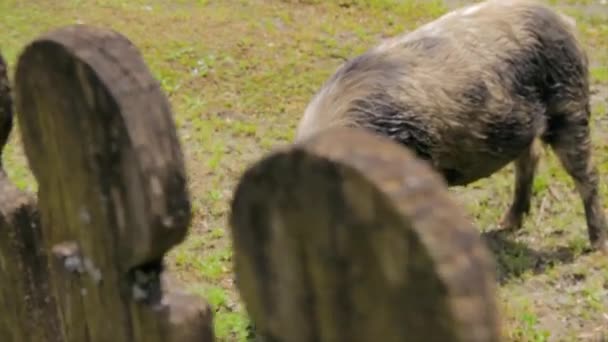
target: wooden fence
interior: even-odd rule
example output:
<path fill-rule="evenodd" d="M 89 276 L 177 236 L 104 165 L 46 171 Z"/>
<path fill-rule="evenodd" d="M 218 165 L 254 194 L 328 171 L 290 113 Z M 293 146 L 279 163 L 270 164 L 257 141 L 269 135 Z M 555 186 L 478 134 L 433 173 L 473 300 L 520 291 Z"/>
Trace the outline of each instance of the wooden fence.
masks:
<path fill-rule="evenodd" d="M 500 336 L 496 309 L 494 264 L 478 232 L 465 217 L 463 210 L 450 199 L 446 185 L 427 164 L 415 158 L 411 152 L 384 138 L 358 130 L 342 128 L 329 130 L 302 144 L 271 154 L 247 170 L 237 188 L 232 202 L 231 223 L 235 249 L 235 268 L 237 283 L 250 314 L 261 334 L 269 341 L 334 341 L 338 342 L 391 341 L 498 341 Z"/>
<path fill-rule="evenodd" d="M 167 98 L 148 69 L 136 47 L 118 32 L 82 25 L 61 27 L 32 41 L 19 57 L 11 93 L 4 61 L 0 59 L 0 156 L 11 126 L 14 106 L 28 163 L 38 183 L 38 195 L 20 192 L 0 170 L 0 341 L 147 341 L 214 341 L 212 309 L 201 299 L 183 293 L 163 268 L 163 256 L 186 236 L 191 214 L 183 157 Z M 245 171 L 234 193 L 230 214 L 237 285 L 259 335 L 266 341 L 498 341 L 500 336 L 495 297 L 494 264 L 474 227 L 449 197 L 445 184 L 430 168 L 405 149 L 381 137 L 353 129 L 337 129 L 319 135 L 304 143 L 270 153 Z"/>
<path fill-rule="evenodd" d="M 3 174 L 0 178 L 0 341 L 151 341 L 212 341 L 212 315 L 209 306 L 198 298 L 181 293 L 169 276 L 162 272 L 163 257 L 170 248 L 184 239 L 190 219 L 190 203 L 181 151 L 168 100 L 134 46 L 119 33 L 87 26 L 68 26 L 41 36 L 26 46 L 18 60 L 12 90 L 21 136 L 29 165 L 38 183 L 37 197 L 17 190 Z M 10 96 L 3 60 L 0 87 L 0 143 L 5 143 L 11 114 Z"/>

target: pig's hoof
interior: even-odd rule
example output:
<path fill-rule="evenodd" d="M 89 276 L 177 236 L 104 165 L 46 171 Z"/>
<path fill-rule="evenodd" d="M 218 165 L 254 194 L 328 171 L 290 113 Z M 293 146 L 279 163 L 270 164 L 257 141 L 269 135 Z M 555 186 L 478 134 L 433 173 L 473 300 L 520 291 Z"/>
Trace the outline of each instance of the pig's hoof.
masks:
<path fill-rule="evenodd" d="M 604 233 L 599 237 L 594 240 L 591 241 L 591 246 L 594 251 L 598 251 L 604 254 L 608 254 L 608 239 L 606 238 L 606 234 Z"/>
<path fill-rule="evenodd" d="M 522 226 L 523 219 L 522 215 L 518 215 L 513 213 L 512 211 L 508 211 L 503 217 L 500 222 L 498 228 L 501 230 L 507 230 L 507 231 L 520 229 Z"/>

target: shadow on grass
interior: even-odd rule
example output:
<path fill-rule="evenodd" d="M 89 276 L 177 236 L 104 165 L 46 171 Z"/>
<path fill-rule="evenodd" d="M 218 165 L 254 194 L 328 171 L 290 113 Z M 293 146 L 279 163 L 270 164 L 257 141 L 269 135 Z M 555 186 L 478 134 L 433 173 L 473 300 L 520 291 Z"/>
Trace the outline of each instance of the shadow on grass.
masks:
<path fill-rule="evenodd" d="M 509 280 L 520 276 L 524 273 L 531 270 L 534 274 L 538 274 L 551 267 L 562 264 L 568 264 L 574 261 L 576 255 L 581 254 L 572 247 L 558 247 L 548 251 L 537 250 L 530 248 L 527 244 L 511 240 L 512 231 L 502 230 L 495 230 L 482 233 L 482 237 L 486 241 L 487 245 L 494 256 L 497 264 L 497 276 L 500 284 L 504 284 Z"/>

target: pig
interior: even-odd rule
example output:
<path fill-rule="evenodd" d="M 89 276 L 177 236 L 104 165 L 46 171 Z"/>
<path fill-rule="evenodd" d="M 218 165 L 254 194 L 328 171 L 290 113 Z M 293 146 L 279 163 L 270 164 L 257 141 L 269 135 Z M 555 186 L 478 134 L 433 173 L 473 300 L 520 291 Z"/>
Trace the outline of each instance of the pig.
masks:
<path fill-rule="evenodd" d="M 574 20 L 545 5 L 531 1 L 490 0 L 454 10 L 410 32 L 384 40 L 362 54 L 344 62 L 313 96 L 297 126 L 295 144 L 328 128 L 339 126 L 360 128 L 386 136 L 412 151 L 442 175 L 448 186 L 462 186 L 490 176 L 513 161 L 515 169 L 515 185 L 510 206 L 498 225 L 504 229 L 518 229 L 529 212 L 533 182 L 539 159 L 539 148 L 542 142 L 555 152 L 564 168 L 574 181 L 584 207 L 589 241 L 593 249 L 606 251 L 606 220 L 600 196 L 598 171 L 593 161 L 590 137 L 590 96 L 587 54 L 578 38 Z"/>

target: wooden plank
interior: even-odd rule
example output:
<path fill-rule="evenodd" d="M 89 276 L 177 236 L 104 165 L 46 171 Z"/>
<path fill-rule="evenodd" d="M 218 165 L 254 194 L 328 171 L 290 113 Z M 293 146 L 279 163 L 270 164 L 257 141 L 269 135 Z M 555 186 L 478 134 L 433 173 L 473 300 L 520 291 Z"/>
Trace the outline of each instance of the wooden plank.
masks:
<path fill-rule="evenodd" d="M 4 174 L 0 173 L 0 278 L 2 283 L 0 287 L 0 341 L 26 342 L 35 341 L 61 341 L 61 336 L 55 304 L 49 288 L 47 258 L 41 243 L 40 228 L 35 198 L 30 194 L 24 193 L 11 184 Z"/>
<path fill-rule="evenodd" d="M 369 341 L 498 341 L 500 334 L 496 309 L 494 264 L 479 235 L 460 207 L 451 200 L 445 183 L 427 164 L 415 158 L 411 152 L 386 139 L 360 130 L 343 128 L 329 130 L 303 143 L 271 154 L 248 169 L 236 187 L 230 213 L 237 284 L 247 308 L 260 333 L 270 341 L 342 341 L 346 342 Z"/>
<path fill-rule="evenodd" d="M 61 336 L 58 327 L 58 318 L 53 299 L 50 295 L 46 254 L 41 244 L 40 227 L 35 197 L 31 194 L 20 191 L 8 179 L 2 167 L 2 152 L 12 128 L 13 105 L 7 67 L 4 59 L 0 53 L 0 341 L 26 342 L 33 341 L 59 341 Z"/>
<path fill-rule="evenodd" d="M 18 61 L 15 79 L 15 100 L 24 148 L 31 168 L 39 186 L 39 203 L 44 244 L 53 256 L 50 261 L 51 281 L 61 316 L 62 329 L 66 341 L 212 341 L 212 316 L 208 305 L 199 299 L 162 286 L 163 258 L 166 252 L 185 238 L 191 215 L 182 153 L 168 100 L 151 74 L 136 47 L 125 37 L 114 31 L 83 25 L 61 27 L 39 37 L 25 48 Z"/>

